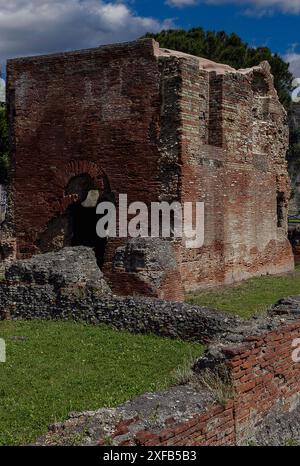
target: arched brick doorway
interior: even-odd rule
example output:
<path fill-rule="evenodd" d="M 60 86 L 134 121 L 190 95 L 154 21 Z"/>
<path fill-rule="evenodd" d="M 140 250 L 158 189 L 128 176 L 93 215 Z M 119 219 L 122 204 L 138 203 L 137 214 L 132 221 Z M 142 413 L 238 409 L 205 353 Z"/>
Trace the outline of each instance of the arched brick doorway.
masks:
<path fill-rule="evenodd" d="M 98 237 L 96 231 L 96 225 L 99 218 L 96 213 L 98 203 L 109 198 L 113 198 L 107 176 L 101 170 L 95 171 L 95 169 L 90 171 L 80 172 L 81 165 L 75 165 L 69 173 L 69 177 L 64 187 L 63 195 L 58 204 L 58 212 L 50 221 L 45 229 L 36 241 L 36 245 L 42 253 L 60 249 L 64 247 L 77 246 L 81 245 L 93 248 L 99 267 L 102 268 L 104 264 L 107 240 Z"/>
<path fill-rule="evenodd" d="M 96 213 L 97 206 L 103 197 L 104 191 L 101 192 L 93 179 L 89 174 L 82 174 L 71 178 L 66 188 L 65 193 L 66 196 L 71 196 L 78 199 L 70 205 L 67 210 L 67 215 L 69 220 L 70 246 L 85 246 L 93 248 L 99 267 L 102 268 L 104 263 L 105 251 L 107 240 L 98 237 L 96 231 L 96 225 L 99 218 Z"/>

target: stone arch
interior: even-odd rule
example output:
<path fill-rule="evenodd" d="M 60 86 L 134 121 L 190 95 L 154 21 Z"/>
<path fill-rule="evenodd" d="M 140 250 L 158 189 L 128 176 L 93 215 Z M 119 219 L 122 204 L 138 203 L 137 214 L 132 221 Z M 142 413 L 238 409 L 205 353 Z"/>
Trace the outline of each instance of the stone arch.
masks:
<path fill-rule="evenodd" d="M 64 184 L 65 186 L 69 180 L 74 177 L 83 173 L 87 173 L 89 175 L 97 182 L 101 185 L 103 178 L 105 174 L 103 170 L 99 165 L 94 162 L 82 159 L 77 160 L 73 160 L 67 163 L 63 172 Z"/>
<path fill-rule="evenodd" d="M 96 189 L 103 194 L 111 191 L 110 185 L 108 177 L 102 168 L 94 162 L 85 160 L 74 160 L 67 163 L 60 174 L 59 180 L 59 184 L 62 190 L 63 194 L 59 201 L 56 203 L 55 210 L 58 214 L 63 214 L 68 208 L 72 204 L 79 201 L 79 198 L 76 192 L 68 192 L 67 187 L 71 180 L 84 175 L 89 176 L 93 182 L 94 189 Z"/>
<path fill-rule="evenodd" d="M 111 191 L 110 184 L 107 176 L 101 168 L 95 163 L 83 160 L 78 160 L 67 163 L 61 174 L 60 179 L 61 190 L 62 194 L 60 199 L 56 201 L 53 211 L 54 215 L 47 225 L 45 229 L 37 240 L 36 244 L 41 252 L 46 252 L 60 249 L 67 246 L 77 246 L 81 245 L 94 248 L 99 267 L 102 267 L 104 262 L 104 254 L 106 246 L 106 241 L 96 237 L 96 229 L 96 204 L 101 198 L 105 198 Z M 95 205 L 85 206 L 83 203 L 91 191 L 98 192 L 98 196 Z"/>

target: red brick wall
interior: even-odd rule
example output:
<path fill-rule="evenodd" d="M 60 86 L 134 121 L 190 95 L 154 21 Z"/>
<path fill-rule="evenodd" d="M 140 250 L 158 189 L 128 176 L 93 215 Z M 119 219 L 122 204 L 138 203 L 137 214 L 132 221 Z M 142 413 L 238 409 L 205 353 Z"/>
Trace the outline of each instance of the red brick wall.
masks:
<path fill-rule="evenodd" d="M 290 271 L 295 266 L 290 244 L 287 239 L 287 208 L 284 213 L 284 227 L 277 228 L 277 191 L 283 192 L 287 207 L 290 191 L 285 155 L 287 148 L 287 129 L 285 125 L 286 116 L 276 94 L 268 65 L 261 64 L 257 72 L 232 72 L 225 74 L 209 73 L 200 69 L 196 59 L 191 57 L 181 63 L 182 88 L 180 93 L 181 123 L 180 145 L 182 162 L 181 201 L 201 201 L 205 203 L 205 247 L 193 250 L 182 249 L 182 278 L 186 290 L 194 290 L 200 287 L 238 281 L 257 275 Z M 258 95 L 252 86 L 257 73 L 266 87 Z"/>
<path fill-rule="evenodd" d="M 229 402 L 224 408 L 220 406 L 212 406 L 206 414 L 193 416 L 190 420 L 180 424 L 175 424 L 171 418 L 166 421 L 169 426 L 161 431 L 153 433 L 146 430 L 140 431 L 135 435 L 133 440 L 126 440 L 119 443 L 120 446 L 136 445 L 147 446 L 217 446 L 235 445 L 235 438 L 233 408 L 233 403 Z M 128 427 L 128 422 L 122 422 L 116 427 L 114 441 L 118 443 L 118 436 L 128 433 L 130 427 L 134 427 L 135 419 Z M 106 443 L 101 438 L 100 445 Z"/>
<path fill-rule="evenodd" d="M 155 55 L 156 47 L 151 39 L 132 43 L 64 54 L 13 60 L 8 62 L 7 70 L 10 123 L 13 140 L 13 184 L 10 195 L 10 229 L 17 240 L 17 255 L 24 258 L 40 252 L 39 242 L 53 219 L 62 214 L 75 199 L 65 195 L 65 189 L 70 179 L 74 176 L 87 173 L 92 177 L 99 190 L 103 190 L 103 177 L 107 178 L 111 189 L 118 201 L 118 194 L 128 194 L 128 203 L 136 201 L 148 203 L 163 198 L 173 198 L 178 195 L 178 149 L 174 148 L 177 137 L 175 130 L 177 115 L 170 106 L 176 98 L 177 65 L 166 60 L 159 61 Z M 123 244 L 125 240 L 111 239 L 107 247 L 104 271 L 112 286 L 120 292 L 149 294 L 144 284 L 137 286 L 138 276 L 120 276 L 112 270 L 112 261 L 117 247 Z M 179 271 L 166 278 L 161 290 L 154 295 L 183 300 Z M 172 150 L 174 155 L 170 162 Z"/>
<path fill-rule="evenodd" d="M 129 203 L 135 201 L 205 201 L 205 244 L 201 249 L 188 250 L 176 244 L 179 271 L 155 295 L 183 299 L 182 286 L 187 290 L 223 283 L 228 283 L 264 273 L 277 273 L 293 269 L 292 251 L 286 238 L 285 228 L 277 228 L 276 191 L 283 192 L 287 204 L 289 189 L 285 158 L 287 143 L 286 115 L 277 98 L 268 68 L 264 65 L 258 70 L 268 84 L 267 94 L 262 97 L 252 85 L 254 71 L 221 73 L 206 70 L 198 58 L 162 51 L 152 39 L 130 43 L 62 54 L 13 60 L 7 66 L 9 112 L 13 146 L 13 181 L 10 197 L 9 228 L 16 238 L 18 257 L 27 257 L 40 252 L 40 241 L 55 217 L 64 213 L 74 199 L 65 195 L 65 188 L 72 176 L 88 173 L 101 192 L 105 178 L 116 196 L 127 192 Z M 124 293 L 148 293 L 143 284 L 136 289 L 137 276 L 120 276 L 111 269 L 116 250 L 125 240 L 110 240 L 106 252 L 104 271 L 114 289 Z"/>
<path fill-rule="evenodd" d="M 116 193 L 128 193 L 129 202 L 138 200 L 147 202 L 158 197 L 160 188 L 159 175 L 158 127 L 160 110 L 158 64 L 154 56 L 152 42 L 146 41 L 121 46 L 107 47 L 74 53 L 9 61 L 7 70 L 9 94 L 16 146 L 14 156 L 15 167 L 13 193 L 15 226 L 19 255 L 37 252 L 36 240 L 47 224 L 57 213 L 57 203 L 63 199 L 66 182 L 73 176 L 68 164 L 74 161 L 83 165 L 80 169 L 90 173 L 90 166 L 96 167 L 96 171 L 107 174 L 111 189 Z"/>
<path fill-rule="evenodd" d="M 292 361 L 293 339 L 299 338 L 300 332 L 300 321 L 296 322 L 272 332 L 267 333 L 261 336 L 249 338 L 250 342 L 243 348 L 229 350 L 230 357 L 230 363 L 235 391 L 235 401 L 234 405 L 236 422 L 237 438 L 240 441 L 247 437 L 249 431 L 273 409 L 281 403 L 280 410 L 287 412 L 295 408 L 298 402 L 300 389 L 300 364 Z"/>
<path fill-rule="evenodd" d="M 206 407 L 204 413 L 194 415 L 187 421 L 179 423 L 172 418 L 165 420 L 166 428 L 160 429 L 136 431 L 133 426 L 138 422 L 138 418 L 125 421 L 116 426 L 113 437 L 116 444 L 123 445 L 129 445 L 136 444 L 140 445 L 169 446 L 224 445 L 245 444 L 260 425 L 266 415 L 275 410 L 278 414 L 291 411 L 299 405 L 300 379 L 300 363 L 292 362 L 293 340 L 300 337 L 300 321 L 298 320 L 290 324 L 282 326 L 277 330 L 246 338 L 243 343 L 232 346 L 224 346 L 223 352 L 226 356 L 226 363 L 230 370 L 235 396 L 224 405 L 212 404 Z M 131 439 L 122 440 L 122 435 L 130 433 L 132 429 Z M 101 438 L 100 444 L 106 443 Z"/>

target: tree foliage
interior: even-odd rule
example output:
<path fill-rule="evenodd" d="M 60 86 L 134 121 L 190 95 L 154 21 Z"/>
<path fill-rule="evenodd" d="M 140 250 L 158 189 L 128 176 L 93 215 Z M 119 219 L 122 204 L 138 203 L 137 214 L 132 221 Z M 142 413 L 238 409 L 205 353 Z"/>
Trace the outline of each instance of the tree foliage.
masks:
<path fill-rule="evenodd" d="M 221 63 L 227 64 L 235 68 L 246 68 L 254 66 L 265 60 L 270 63 L 275 80 L 275 84 L 280 100 L 285 107 L 289 108 L 291 102 L 290 93 L 293 77 L 289 70 L 289 64 L 285 62 L 278 54 L 274 54 L 269 48 L 265 47 L 252 48 L 235 33 L 228 34 L 223 31 L 218 32 L 210 31 L 206 31 L 201 28 L 194 28 L 187 31 L 182 29 L 174 30 L 164 30 L 157 34 L 148 33 L 145 37 L 149 37 L 153 38 L 159 42 L 161 47 L 167 48 L 180 51 L 212 60 Z"/>

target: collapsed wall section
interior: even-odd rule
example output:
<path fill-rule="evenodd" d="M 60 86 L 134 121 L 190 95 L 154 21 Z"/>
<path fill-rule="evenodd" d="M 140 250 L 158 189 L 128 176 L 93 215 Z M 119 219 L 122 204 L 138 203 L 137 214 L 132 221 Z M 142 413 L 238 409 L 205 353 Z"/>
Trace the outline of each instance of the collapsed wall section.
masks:
<path fill-rule="evenodd" d="M 109 445 L 126 446 L 131 445 L 154 446 L 188 446 L 273 445 L 284 445 L 298 443 L 300 439 L 299 426 L 292 423 L 299 418 L 300 365 L 299 361 L 300 313 L 299 297 L 282 302 L 272 310 L 270 316 L 251 321 L 238 327 L 234 327 L 226 333 L 218 336 L 217 340 L 197 362 L 194 367 L 194 374 L 187 384 L 172 387 L 162 392 L 144 395 L 112 410 L 101 409 L 95 412 L 73 414 L 66 422 L 54 424 L 47 435 L 38 440 L 37 444 L 68 445 L 72 443 L 75 436 L 81 438 L 80 443 L 84 445 Z"/>
<path fill-rule="evenodd" d="M 192 370 L 179 381 L 181 385 L 157 394 L 146 395 L 111 411 L 107 410 L 75 416 L 65 424 L 55 427 L 55 436 L 50 441 L 71 443 L 72 435 L 79 429 L 83 443 L 104 444 L 107 440 L 107 427 L 114 443 L 118 445 L 221 445 L 242 444 L 269 440 L 267 426 L 284 440 L 291 438 L 288 431 L 294 418 L 299 417 L 300 368 L 299 355 L 300 327 L 300 296 L 283 300 L 271 309 L 268 314 L 245 321 L 233 315 L 208 308 L 147 298 L 124 298 L 114 296 L 97 265 L 94 255 L 90 248 L 65 248 L 58 253 L 39 255 L 30 260 L 17 261 L 7 269 L 5 279 L 0 284 L 0 319 L 7 320 L 35 319 L 84 321 L 94 325 L 106 324 L 118 329 L 139 333 L 154 333 L 163 337 L 178 338 L 210 344 L 207 351 L 194 365 Z M 292 433 L 300 440 L 300 430 Z M 284 430 L 278 428 L 283 417 Z M 92 436 L 86 436 L 86 431 L 93 432 Z"/>

